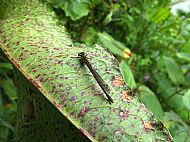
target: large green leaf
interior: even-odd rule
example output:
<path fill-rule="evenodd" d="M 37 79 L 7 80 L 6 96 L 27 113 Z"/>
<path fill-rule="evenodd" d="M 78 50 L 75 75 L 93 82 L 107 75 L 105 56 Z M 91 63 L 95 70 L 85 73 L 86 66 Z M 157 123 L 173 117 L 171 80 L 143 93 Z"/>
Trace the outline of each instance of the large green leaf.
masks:
<path fill-rule="evenodd" d="M 140 86 L 139 89 L 139 93 L 140 91 L 139 96 L 140 98 L 143 102 L 156 116 L 161 119 L 163 118 L 163 112 L 162 107 L 159 101 L 156 96 L 148 87 L 144 86 Z"/>
<path fill-rule="evenodd" d="M 82 46 L 74 46 L 69 35 L 64 27 L 57 22 L 57 18 L 55 14 L 47 5 L 37 0 L 20 0 L 16 1 L 10 1 L 9 5 L 5 11 L 7 18 L 0 22 L 0 44 L 3 50 L 18 70 L 15 74 L 16 82 L 18 90 L 18 112 L 17 141 L 80 141 L 87 141 L 86 137 L 92 141 L 167 141 L 173 141 L 168 131 L 162 125 L 162 130 L 156 125 L 158 121 L 151 112 L 146 109 L 136 96 L 130 96 L 128 88 L 124 83 L 116 59 L 100 45 L 94 45 L 94 48 Z M 83 66 L 79 69 L 81 65 L 79 59 L 75 57 L 82 51 L 87 52 L 89 60 L 103 78 L 110 88 L 110 96 L 112 96 L 114 103 L 110 105 L 103 96 L 103 92 L 87 68 Z"/>

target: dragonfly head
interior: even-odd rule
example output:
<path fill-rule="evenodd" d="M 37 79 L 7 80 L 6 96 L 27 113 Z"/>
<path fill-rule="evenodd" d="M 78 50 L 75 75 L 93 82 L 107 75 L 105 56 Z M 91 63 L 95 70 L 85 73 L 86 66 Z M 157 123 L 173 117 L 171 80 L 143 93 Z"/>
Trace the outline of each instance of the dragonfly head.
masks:
<path fill-rule="evenodd" d="M 79 54 L 78 52 L 78 57 L 82 57 L 86 55 L 85 54 L 84 52 L 80 52 Z"/>

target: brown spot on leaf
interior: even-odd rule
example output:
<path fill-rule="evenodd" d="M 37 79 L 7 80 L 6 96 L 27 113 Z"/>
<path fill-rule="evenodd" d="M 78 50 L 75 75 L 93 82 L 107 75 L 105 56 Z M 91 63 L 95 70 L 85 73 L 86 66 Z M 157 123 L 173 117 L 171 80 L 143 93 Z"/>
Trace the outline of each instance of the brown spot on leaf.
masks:
<path fill-rule="evenodd" d="M 19 56 L 20 58 L 23 57 L 24 53 L 21 53 Z"/>
<path fill-rule="evenodd" d="M 39 74 L 35 77 L 36 79 L 40 77 L 41 74 Z"/>
<path fill-rule="evenodd" d="M 150 130 L 153 130 L 153 127 L 152 122 L 148 121 L 149 122 L 143 122 L 144 127 L 148 133 Z"/>
<path fill-rule="evenodd" d="M 52 48 L 55 50 L 61 50 L 58 48 Z"/>
<path fill-rule="evenodd" d="M 125 90 L 127 91 L 123 91 L 122 94 L 122 100 L 125 102 L 130 102 L 132 98 L 131 93 L 131 91 L 129 90 Z"/>
<path fill-rule="evenodd" d="M 114 77 L 113 82 L 113 86 L 118 87 L 122 86 L 124 83 L 124 81 L 122 77 Z"/>

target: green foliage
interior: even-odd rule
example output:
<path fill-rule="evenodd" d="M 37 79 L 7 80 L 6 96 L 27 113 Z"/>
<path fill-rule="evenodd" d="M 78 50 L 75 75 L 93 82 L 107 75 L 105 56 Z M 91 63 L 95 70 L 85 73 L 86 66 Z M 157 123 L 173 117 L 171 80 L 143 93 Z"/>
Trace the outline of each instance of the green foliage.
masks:
<path fill-rule="evenodd" d="M 16 120 L 16 100 L 17 98 L 16 93 L 16 89 L 11 78 L 12 78 L 13 74 L 12 73 L 13 68 L 12 66 L 3 54 L 1 50 L 0 51 L 0 141 L 3 142 L 12 141 L 13 137 L 13 130 Z"/>
<path fill-rule="evenodd" d="M 164 0 L 160 1 L 156 0 L 151 1 L 149 0 L 142 1 L 138 0 L 130 0 L 129 1 L 121 0 L 116 1 L 92 1 L 88 6 L 88 15 L 73 22 L 73 15 L 68 16 L 66 8 L 59 16 L 66 21 L 65 23 L 72 36 L 75 40 L 89 45 L 98 42 L 103 44 L 111 52 L 116 56 L 120 62 L 122 73 L 126 81 L 132 89 L 137 85 L 136 91 L 144 103 L 153 111 L 155 115 L 162 119 L 171 131 L 172 134 L 177 142 L 186 141 L 190 141 L 188 134 L 190 130 L 188 128 L 190 115 L 189 110 L 190 106 L 189 102 L 190 72 L 190 48 L 189 44 L 190 36 L 190 21 L 189 14 L 184 13 L 180 13 L 179 16 L 174 16 L 170 13 L 169 2 L 168 0 Z M 175 114 L 175 115 L 180 121 L 169 122 L 164 120 L 172 110 Z M 126 58 L 125 53 L 124 55 L 126 49 L 130 49 L 131 54 L 126 54 L 131 58 Z M 81 13 L 87 12 L 87 6 L 83 9 L 80 9 Z M 183 136 L 179 136 L 178 132 L 183 131 Z M 163 116 L 163 111 L 167 112 Z"/>
<path fill-rule="evenodd" d="M 190 62 L 190 55 L 187 53 L 183 52 L 179 52 L 175 54 L 177 55 L 176 56 L 181 59 L 185 61 Z"/>
<path fill-rule="evenodd" d="M 173 136 L 175 140 L 175 141 L 180 142 L 188 142 L 190 138 L 190 133 L 188 124 L 185 123 L 180 117 L 180 116 L 173 112 L 166 112 L 164 116 L 164 119 L 165 123 L 169 129 L 171 133 L 172 132 L 173 132 Z"/>
<path fill-rule="evenodd" d="M 168 75 L 171 80 L 172 81 L 176 84 L 184 83 L 185 81 L 185 79 L 182 72 L 177 64 L 176 64 L 174 59 L 170 57 L 164 57 L 165 67 L 166 65 L 166 70 L 168 74 Z"/>
<path fill-rule="evenodd" d="M 184 95 L 182 98 L 183 102 L 183 103 L 185 106 L 188 112 L 189 111 L 190 113 L 190 88 Z"/>
<path fill-rule="evenodd" d="M 65 11 L 65 15 L 69 17 L 74 21 L 78 20 L 83 17 L 88 15 L 91 7 L 93 7 L 94 4 L 99 3 L 99 0 L 91 0 L 93 1 L 85 0 L 62 0 L 64 1 L 58 0 L 47 0 L 47 2 L 49 2 L 53 7 L 58 8 L 59 8 Z"/>

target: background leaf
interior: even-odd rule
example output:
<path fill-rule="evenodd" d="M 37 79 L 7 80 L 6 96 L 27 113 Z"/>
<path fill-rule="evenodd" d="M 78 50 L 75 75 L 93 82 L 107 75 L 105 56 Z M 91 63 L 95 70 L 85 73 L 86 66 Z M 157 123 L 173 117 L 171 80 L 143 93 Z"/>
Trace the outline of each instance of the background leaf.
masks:
<path fill-rule="evenodd" d="M 8 63 L 0 63 L 0 68 L 5 68 L 13 70 L 11 69 L 13 69 L 12 64 Z"/>
<path fill-rule="evenodd" d="M 190 88 L 184 95 L 182 98 L 184 104 L 187 110 L 190 112 Z"/>
<path fill-rule="evenodd" d="M 161 105 L 156 96 L 148 87 L 144 86 L 139 86 L 139 96 L 143 102 L 154 114 L 155 115 L 160 119 L 162 120 L 163 118 L 163 111 Z"/>
<path fill-rule="evenodd" d="M 122 57 L 123 55 L 123 53 L 126 48 L 123 44 L 119 42 L 114 39 L 108 34 L 104 32 L 105 33 L 98 33 L 99 38 L 102 44 L 114 54 Z"/>
<path fill-rule="evenodd" d="M 131 89 L 135 89 L 137 86 L 132 72 L 130 68 L 127 63 L 123 60 L 120 62 L 120 65 L 121 71 L 125 81 L 129 86 Z"/>
<path fill-rule="evenodd" d="M 171 96 L 171 95 L 175 93 L 176 89 L 173 85 L 172 87 L 172 82 L 165 76 L 159 75 L 161 74 L 156 74 L 155 77 L 157 81 L 158 85 L 157 91 L 160 95 L 161 96 L 165 99 L 166 99 Z"/>
<path fill-rule="evenodd" d="M 182 52 L 178 52 L 177 54 L 176 52 L 177 57 L 186 61 L 190 62 L 190 55 L 187 53 Z"/>
<path fill-rule="evenodd" d="M 185 81 L 185 79 L 181 70 L 177 64 L 176 64 L 174 59 L 170 57 L 164 57 L 165 64 L 167 72 L 171 80 L 175 83 L 184 83 Z"/>
<path fill-rule="evenodd" d="M 64 4 L 64 9 L 66 16 L 67 16 L 71 17 L 72 20 L 76 20 L 81 18 L 87 15 L 89 11 L 89 6 L 90 2 L 87 0 L 67 0 L 69 1 L 65 1 Z"/>
<path fill-rule="evenodd" d="M 105 25 L 109 24 L 112 20 L 112 17 L 113 13 L 111 11 L 106 17 L 103 22 L 104 26 Z"/>
<path fill-rule="evenodd" d="M 188 142 L 190 139 L 190 134 L 188 126 L 189 127 L 185 122 L 184 124 L 184 122 L 176 113 L 172 112 L 167 112 L 166 114 L 165 112 L 164 118 L 165 124 L 169 129 L 171 133 L 174 137 L 174 139 L 178 142 L 185 141 L 183 142 Z"/>
<path fill-rule="evenodd" d="M 5 93 L 9 98 L 13 100 L 17 98 L 16 91 L 16 89 L 12 81 L 13 80 L 7 79 L 3 79 L 2 81 L 1 79 L 0 86 L 2 86 L 3 89 Z"/>

